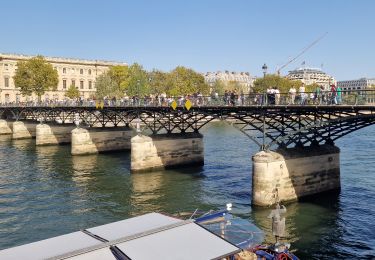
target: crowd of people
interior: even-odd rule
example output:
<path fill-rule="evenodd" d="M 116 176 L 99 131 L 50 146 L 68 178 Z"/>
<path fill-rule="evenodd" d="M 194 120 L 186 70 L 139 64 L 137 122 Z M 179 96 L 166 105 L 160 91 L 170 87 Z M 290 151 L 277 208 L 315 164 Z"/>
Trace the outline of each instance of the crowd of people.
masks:
<path fill-rule="evenodd" d="M 40 105 L 53 106 L 94 106 L 100 103 L 104 106 L 170 106 L 174 100 L 178 106 L 183 107 L 188 99 L 192 106 L 218 105 L 235 106 L 260 105 L 288 105 L 327 104 L 337 105 L 342 103 L 342 89 L 332 84 L 328 90 L 322 86 L 318 86 L 313 92 L 306 92 L 304 84 L 297 90 L 292 86 L 287 93 L 281 93 L 278 87 L 269 87 L 265 93 L 254 93 L 246 94 L 242 91 L 238 92 L 235 90 L 225 90 L 224 94 L 220 95 L 214 91 L 210 95 L 206 96 L 199 92 L 187 95 L 173 96 L 169 96 L 165 93 L 142 96 L 135 95 L 131 96 L 125 95 L 119 98 L 113 97 L 104 97 L 103 99 L 85 98 L 82 97 L 74 99 L 66 98 L 62 100 L 47 99 L 40 101 L 14 102 L 6 105 L 13 105 L 36 106 Z"/>
<path fill-rule="evenodd" d="M 303 105 L 312 104 L 319 105 L 323 104 L 330 105 L 338 105 L 342 103 L 342 91 L 340 87 L 332 84 L 329 89 L 325 89 L 323 85 L 318 85 L 314 91 L 307 92 L 303 83 L 298 89 L 292 86 L 287 93 L 281 93 L 278 87 L 271 87 L 267 88 L 265 95 L 258 95 L 255 99 L 255 103 L 261 105 L 261 104 L 274 105 Z"/>

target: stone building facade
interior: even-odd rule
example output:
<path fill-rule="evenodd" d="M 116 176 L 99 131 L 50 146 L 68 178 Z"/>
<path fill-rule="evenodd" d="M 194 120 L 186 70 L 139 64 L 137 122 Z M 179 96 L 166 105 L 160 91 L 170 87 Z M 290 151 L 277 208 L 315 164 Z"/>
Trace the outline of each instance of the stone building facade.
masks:
<path fill-rule="evenodd" d="M 362 90 L 370 88 L 371 86 L 375 86 L 375 78 L 359 78 L 361 79 L 354 80 L 338 81 L 337 84 L 343 91 L 360 90 Z"/>
<path fill-rule="evenodd" d="M 204 77 L 206 82 L 211 86 L 213 86 L 215 82 L 215 81 L 219 80 L 225 83 L 227 83 L 231 81 L 237 82 L 242 86 L 243 86 L 246 91 L 249 92 L 251 87 L 253 87 L 253 83 L 255 79 L 255 78 L 251 76 L 249 72 L 231 72 L 227 71 L 221 72 L 223 71 L 218 71 L 216 72 L 208 72 L 203 74 Z"/>
<path fill-rule="evenodd" d="M 291 80 L 298 80 L 302 81 L 305 85 L 310 85 L 316 83 L 319 85 L 323 85 L 325 89 L 329 89 L 330 84 L 336 84 L 336 80 L 331 76 L 327 74 L 320 69 L 316 68 L 309 68 L 305 67 L 303 68 L 299 68 L 292 71 L 289 71 L 288 75 L 285 77 Z"/>
<path fill-rule="evenodd" d="M 95 84 L 96 77 L 100 75 L 112 66 L 121 65 L 128 65 L 125 63 L 104 61 L 63 58 L 49 57 L 44 57 L 47 62 L 51 63 L 54 68 L 58 71 L 59 81 L 56 91 L 48 91 L 42 96 L 42 100 L 64 100 L 66 90 L 72 85 L 78 88 L 82 97 L 87 98 L 94 96 L 96 91 Z M 0 102 L 8 102 L 6 103 L 27 101 L 38 99 L 35 95 L 27 97 L 28 96 L 22 96 L 19 90 L 14 85 L 13 77 L 17 68 L 17 62 L 30 59 L 35 56 L 11 54 L 0 54 Z"/>

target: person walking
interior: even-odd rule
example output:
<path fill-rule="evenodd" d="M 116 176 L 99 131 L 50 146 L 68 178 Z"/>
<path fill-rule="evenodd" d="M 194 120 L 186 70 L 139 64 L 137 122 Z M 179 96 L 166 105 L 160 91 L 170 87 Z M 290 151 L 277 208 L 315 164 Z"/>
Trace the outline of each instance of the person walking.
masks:
<path fill-rule="evenodd" d="M 342 102 L 342 91 L 340 86 L 337 86 L 336 90 L 337 96 L 337 104 L 341 104 Z"/>
<path fill-rule="evenodd" d="M 331 104 L 332 104 L 336 105 L 337 103 L 337 90 L 335 85 L 333 83 L 331 86 L 331 91 L 330 89 L 331 93 L 330 92 L 331 96 Z"/>
<path fill-rule="evenodd" d="M 292 86 L 289 91 L 289 96 L 290 100 L 289 103 L 293 105 L 295 104 L 296 90 L 294 87 L 295 86 Z"/>
<path fill-rule="evenodd" d="M 305 105 L 306 101 L 305 87 L 303 83 L 302 84 L 299 89 L 300 100 L 300 104 L 303 105 Z"/>

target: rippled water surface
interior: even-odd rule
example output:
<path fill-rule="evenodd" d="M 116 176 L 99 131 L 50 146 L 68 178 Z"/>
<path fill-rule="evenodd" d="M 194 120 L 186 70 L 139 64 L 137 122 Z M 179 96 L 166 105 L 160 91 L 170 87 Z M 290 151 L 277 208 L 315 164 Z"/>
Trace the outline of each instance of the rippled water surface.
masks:
<path fill-rule="evenodd" d="M 35 147 L 35 140 L 11 141 L 8 136 L 0 136 L 0 249 L 6 248 L 126 218 L 153 211 L 172 212 L 191 210 L 196 208 L 209 209 L 221 207 L 228 202 L 232 202 L 238 215 L 253 222 L 266 232 L 268 240 L 272 240 L 270 234 L 270 220 L 266 218 L 271 209 L 251 209 L 251 155 L 257 151 L 257 147 L 237 130 L 223 123 L 213 123 L 203 130 L 205 146 L 205 166 L 201 168 L 193 168 L 138 174 L 130 174 L 130 153 L 126 152 L 74 157 L 70 156 L 70 146 Z M 375 179 L 374 126 L 350 134 L 336 143 L 341 149 L 341 176 L 342 188 L 340 194 L 307 202 L 287 204 L 287 222 L 288 238 L 300 259 L 349 259 L 357 255 L 359 259 L 370 259 L 375 257 Z"/>

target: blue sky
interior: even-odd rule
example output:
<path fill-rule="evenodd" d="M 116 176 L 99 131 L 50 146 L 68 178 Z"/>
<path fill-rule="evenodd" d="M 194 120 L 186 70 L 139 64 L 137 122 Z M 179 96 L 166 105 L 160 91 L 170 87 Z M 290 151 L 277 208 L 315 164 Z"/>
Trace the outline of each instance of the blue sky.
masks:
<path fill-rule="evenodd" d="M 47 0 L 2 1 L 0 6 L 2 22 L 0 44 L 0 53 L 41 54 L 47 56 L 54 56 L 121 61 L 129 63 L 139 62 L 148 70 L 155 68 L 167 71 L 179 65 L 187 66 L 201 72 L 222 70 L 237 71 L 247 71 L 256 76 L 262 75 L 261 66 L 266 62 L 270 72 L 275 72 L 277 68 L 298 54 L 301 50 L 326 32 L 329 32 L 321 41 L 295 62 L 284 69 L 281 74 L 300 66 L 303 61 L 310 67 L 319 67 L 339 80 L 352 79 L 363 77 L 375 77 L 375 17 L 375 1 L 367 0 L 312 0 L 308 1 L 296 0 L 231 1 L 227 0 L 154 0 L 123 1 L 117 0 L 63 0 L 59 1 Z"/>

